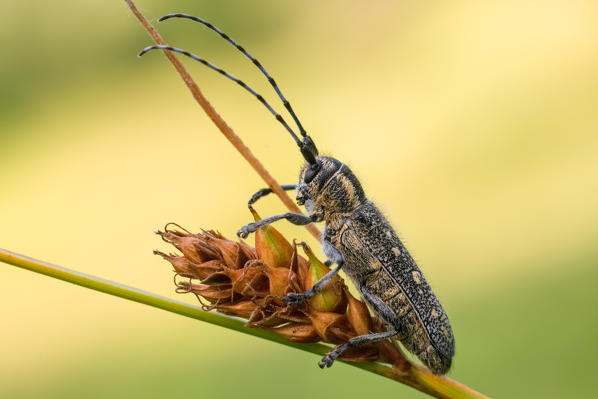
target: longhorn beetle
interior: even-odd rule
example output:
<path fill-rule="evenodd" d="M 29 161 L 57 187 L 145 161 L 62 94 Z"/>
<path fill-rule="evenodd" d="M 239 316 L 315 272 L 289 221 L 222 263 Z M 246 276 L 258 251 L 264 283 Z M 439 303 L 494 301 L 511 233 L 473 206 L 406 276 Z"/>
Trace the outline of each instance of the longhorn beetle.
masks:
<path fill-rule="evenodd" d="M 242 81 L 198 56 L 174 47 L 163 45 L 150 46 L 140 52 L 140 56 L 151 50 L 160 49 L 180 53 L 193 59 L 231 79 L 253 95 L 267 108 L 292 136 L 306 162 L 301 170 L 298 183 L 281 186 L 286 190 L 295 190 L 297 203 L 305 206 L 308 214 L 286 213 L 269 217 L 242 227 L 237 234 L 244 238 L 261 227 L 284 218 L 296 226 L 325 221 L 325 227 L 321 238 L 324 252 L 328 258 L 328 264 L 337 264 L 334 268 L 306 292 L 289 294 L 282 299 L 294 305 L 310 298 L 319 291 L 342 269 L 352 280 L 367 303 L 388 325 L 387 331 L 355 337 L 331 350 L 319 363 L 320 368 L 330 367 L 342 352 L 348 348 L 391 338 L 396 336 L 407 349 L 418 357 L 434 374 L 444 374 L 449 370 L 455 349 L 453 333 L 446 313 L 416 264 L 389 223 L 377 207 L 367 199 L 359 181 L 347 166 L 335 158 L 319 155 L 315 143 L 306 132 L 292 108 L 273 79 L 259 61 L 222 31 L 202 19 L 185 14 L 170 14 L 158 19 L 183 18 L 198 22 L 215 32 L 234 46 L 253 62 L 267 78 L 296 124 L 301 135 L 301 140 L 285 121 L 262 96 Z M 272 192 L 269 187 L 255 193 L 248 202 L 249 208 L 258 200 Z"/>

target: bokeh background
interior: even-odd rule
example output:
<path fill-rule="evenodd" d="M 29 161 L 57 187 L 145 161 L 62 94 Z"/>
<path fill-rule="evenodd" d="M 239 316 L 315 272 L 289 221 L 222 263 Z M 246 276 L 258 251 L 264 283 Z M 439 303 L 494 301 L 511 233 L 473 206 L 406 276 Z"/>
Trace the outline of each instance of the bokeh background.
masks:
<path fill-rule="evenodd" d="M 138 6 L 152 21 L 169 12 L 188 12 L 211 20 L 256 55 L 279 83 L 321 150 L 348 163 L 403 237 L 449 314 L 457 339 L 457 353 L 450 376 L 493 397 L 518 398 L 591 397 L 595 389 L 598 322 L 597 300 L 598 220 L 598 3 L 590 0 L 476 2 L 362 1 L 138 1 Z M 3 1 L 0 37 L 3 53 L 0 63 L 0 247 L 191 303 L 193 298 L 174 295 L 170 265 L 152 254 L 152 248 L 168 249 L 152 232 L 172 220 L 192 230 L 215 227 L 231 238 L 238 227 L 252 219 L 245 205 L 250 194 L 264 185 L 200 110 L 164 56 L 156 52 L 138 60 L 135 53 L 152 42 L 122 1 Z M 409 388 L 339 363 L 325 372 L 316 367 L 316 356 L 78 287 L 9 266 L 0 264 L 0 398 L 206 397 L 291 398 L 320 397 L 425 397 Z M 255 99 L 217 74 L 187 59 L 183 60 L 211 102 L 282 184 L 295 182 L 302 159 L 287 134 Z M 196 52 L 244 79 L 282 110 L 271 88 L 250 62 L 215 34 L 189 21 L 166 21 L 157 27 L 169 43 Z M 263 216 L 284 210 L 276 198 L 267 198 L 257 207 Z M 277 227 L 289 237 L 309 239 L 305 230 L 281 222 Z"/>

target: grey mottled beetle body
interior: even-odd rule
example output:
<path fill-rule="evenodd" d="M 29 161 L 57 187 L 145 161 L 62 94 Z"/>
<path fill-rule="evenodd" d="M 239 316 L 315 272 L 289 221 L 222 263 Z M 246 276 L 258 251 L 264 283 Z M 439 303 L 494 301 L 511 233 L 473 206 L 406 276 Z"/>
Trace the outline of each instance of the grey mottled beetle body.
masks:
<path fill-rule="evenodd" d="M 323 235 L 323 249 L 327 256 L 334 261 L 338 251 L 344 259 L 343 270 L 352 280 L 374 311 L 398 332 L 397 336 L 403 345 L 435 373 L 444 375 L 450 367 L 455 345 L 452 330 L 445 312 L 413 259 L 405 248 L 388 222 L 376 206 L 366 198 L 359 182 L 347 166 L 332 158 L 318 156 L 318 161 L 322 163 L 322 179 L 314 178 L 310 184 L 305 183 L 304 178 L 307 167 L 302 171 L 297 189 L 299 201 L 314 201 L 310 214 L 322 219 L 327 223 Z"/>
<path fill-rule="evenodd" d="M 329 366 L 346 348 L 385 339 L 396 335 L 403 345 L 436 374 L 444 374 L 449 370 L 455 346 L 452 330 L 446 314 L 415 262 L 397 236 L 394 230 L 376 206 L 367 199 L 360 183 L 348 167 L 334 158 L 317 156 L 314 162 L 318 165 L 316 173 L 311 172 L 313 165 L 308 163 L 302 170 L 298 184 L 283 186 L 287 189 L 297 188 L 297 203 L 306 205 L 309 216 L 289 213 L 270 217 L 243 227 L 240 232 L 240 236 L 246 236 L 260 227 L 280 219 L 285 219 L 299 225 L 322 221 L 326 223 L 322 237 L 323 249 L 330 262 L 339 265 L 310 290 L 301 294 L 291 294 L 284 299 L 292 303 L 298 303 L 311 297 L 318 291 L 342 268 L 352 280 L 372 309 L 389 324 L 389 330 L 385 333 L 375 333 L 355 338 L 331 351 L 320 363 L 320 367 Z M 255 194 L 250 201 L 250 206 L 270 190 L 264 189 Z"/>

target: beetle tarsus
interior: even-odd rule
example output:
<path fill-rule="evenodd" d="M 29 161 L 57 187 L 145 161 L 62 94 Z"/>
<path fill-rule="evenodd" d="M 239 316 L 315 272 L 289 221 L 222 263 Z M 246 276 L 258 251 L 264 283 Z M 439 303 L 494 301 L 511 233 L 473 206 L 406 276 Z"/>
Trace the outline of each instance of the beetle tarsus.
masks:
<path fill-rule="evenodd" d="M 296 305 L 304 301 L 309 299 L 314 296 L 315 293 L 313 289 L 310 289 L 303 293 L 290 293 L 286 296 L 281 299 L 286 302 L 287 302 L 291 305 Z"/>
<path fill-rule="evenodd" d="M 322 369 L 331 367 L 334 362 L 338 356 L 337 354 L 335 357 L 334 351 L 332 351 L 324 356 L 320 362 L 318 362 L 318 366 Z"/>
<path fill-rule="evenodd" d="M 244 226 L 237 232 L 237 236 L 243 238 L 243 239 L 247 238 L 248 235 L 256 231 L 258 229 L 254 226 L 255 224 L 256 223 L 251 223 L 249 224 Z"/>

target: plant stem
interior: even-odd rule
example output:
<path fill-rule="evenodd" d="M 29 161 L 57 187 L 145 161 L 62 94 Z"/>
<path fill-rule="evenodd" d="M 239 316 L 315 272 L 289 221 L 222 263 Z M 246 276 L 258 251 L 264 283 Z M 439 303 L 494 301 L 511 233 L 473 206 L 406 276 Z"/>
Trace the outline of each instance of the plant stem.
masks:
<path fill-rule="evenodd" d="M 253 154 L 240 138 L 216 111 L 203 94 L 188 72 L 172 52 L 166 50 L 162 50 L 173 65 L 181 77 L 195 99 L 204 111 L 222 133 L 241 154 L 252 167 L 273 191 L 290 211 L 296 213 L 302 213 L 301 211 L 280 185 Z M 125 0 L 125 2 L 155 42 L 160 45 L 167 45 L 160 35 L 146 18 L 144 17 L 131 0 Z M 317 239 L 320 240 L 320 232 L 312 223 L 304 227 Z"/>
<path fill-rule="evenodd" d="M 294 343 L 273 332 L 263 329 L 245 327 L 244 322 L 239 319 L 211 312 L 207 312 L 198 307 L 104 279 L 65 268 L 8 251 L 0 248 L 0 261 L 31 271 L 55 278 L 98 291 L 161 309 L 254 336 L 319 355 L 325 355 L 331 348 L 322 344 L 312 344 Z M 411 386 L 415 388 L 438 398 L 485 398 L 487 397 L 455 381 L 443 376 L 436 376 L 432 374 L 425 368 L 414 365 L 406 372 L 402 372 L 395 368 L 377 363 L 359 363 L 345 362 L 351 365 Z"/>

